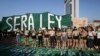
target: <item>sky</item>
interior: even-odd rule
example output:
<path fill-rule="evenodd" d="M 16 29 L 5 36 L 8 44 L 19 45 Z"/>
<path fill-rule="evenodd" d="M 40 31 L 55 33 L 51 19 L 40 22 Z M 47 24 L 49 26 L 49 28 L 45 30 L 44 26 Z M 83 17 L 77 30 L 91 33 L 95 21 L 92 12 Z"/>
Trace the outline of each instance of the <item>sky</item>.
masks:
<path fill-rule="evenodd" d="M 1 21 L 2 17 L 6 16 L 19 15 L 25 14 L 28 13 L 39 13 L 46 12 L 50 12 L 57 15 L 64 15 L 64 0 L 0 0 L 0 19 Z M 100 0 L 80 0 L 80 19 L 82 17 L 86 17 L 90 20 L 96 20 L 100 19 Z"/>

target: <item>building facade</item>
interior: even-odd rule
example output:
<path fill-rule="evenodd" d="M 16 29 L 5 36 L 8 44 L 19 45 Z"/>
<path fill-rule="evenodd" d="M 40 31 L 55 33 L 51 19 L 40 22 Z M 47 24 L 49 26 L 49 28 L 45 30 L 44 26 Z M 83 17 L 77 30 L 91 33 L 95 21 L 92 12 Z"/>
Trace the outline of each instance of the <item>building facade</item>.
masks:
<path fill-rule="evenodd" d="M 76 28 L 87 26 L 88 24 L 88 18 L 84 18 L 86 17 L 82 18 L 76 18 L 72 19 L 73 23 L 73 26 L 78 27 Z"/>
<path fill-rule="evenodd" d="M 67 14 L 71 15 L 72 19 L 75 17 L 79 18 L 79 0 L 64 0 L 64 3 L 65 15 Z"/>
<path fill-rule="evenodd" d="M 93 22 L 94 26 L 100 26 L 100 20 L 94 20 Z"/>

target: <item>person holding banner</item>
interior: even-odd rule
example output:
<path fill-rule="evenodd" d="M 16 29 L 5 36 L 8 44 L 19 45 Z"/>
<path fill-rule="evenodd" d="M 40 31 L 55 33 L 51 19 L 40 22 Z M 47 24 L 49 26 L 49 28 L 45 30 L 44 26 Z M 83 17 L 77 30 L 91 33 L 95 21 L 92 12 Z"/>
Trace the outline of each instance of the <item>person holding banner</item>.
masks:
<path fill-rule="evenodd" d="M 74 27 L 72 35 L 73 37 L 73 46 L 74 48 L 78 48 L 79 44 L 79 33 L 76 27 Z"/>
<path fill-rule="evenodd" d="M 21 41 L 21 37 L 20 39 L 21 35 L 20 37 L 20 31 L 18 27 L 15 33 L 16 33 L 16 45 L 19 46 Z"/>
<path fill-rule="evenodd" d="M 38 39 L 38 47 L 43 47 L 43 34 L 42 29 L 39 29 L 39 31 L 37 35 Z"/>
<path fill-rule="evenodd" d="M 32 29 L 31 33 L 32 41 L 33 39 L 32 46 L 36 47 L 36 33 L 35 29 Z"/>
<path fill-rule="evenodd" d="M 50 35 L 50 47 L 53 48 L 57 45 L 55 45 L 56 41 L 55 34 L 55 30 L 54 29 L 50 29 L 49 33 Z"/>
<path fill-rule="evenodd" d="M 57 46 L 55 47 L 60 48 L 61 48 L 61 30 L 59 28 L 56 33 L 56 34 Z"/>
<path fill-rule="evenodd" d="M 73 43 L 71 42 L 73 42 L 72 39 L 72 29 L 70 27 L 67 29 L 67 33 L 68 41 L 68 48 L 72 48 Z"/>
<path fill-rule="evenodd" d="M 24 31 L 20 31 L 20 35 L 21 39 L 20 42 L 24 37 Z M 22 44 L 22 43 L 21 42 L 21 44 Z"/>
<path fill-rule="evenodd" d="M 28 40 L 29 42 L 29 32 L 26 28 L 24 32 L 25 38 L 25 46 L 28 46 L 29 45 Z"/>
<path fill-rule="evenodd" d="M 87 45 L 87 39 L 88 33 L 85 27 L 80 27 L 79 30 L 79 36 L 80 40 L 79 41 L 81 49 L 86 49 L 87 47 L 86 43 Z"/>
<path fill-rule="evenodd" d="M 67 44 L 66 46 L 67 42 L 67 33 L 65 28 L 62 32 L 61 36 L 62 48 L 65 49 L 66 49 L 66 48 Z"/>
<path fill-rule="evenodd" d="M 44 31 L 44 45 L 45 47 L 49 47 L 49 30 L 46 28 Z"/>

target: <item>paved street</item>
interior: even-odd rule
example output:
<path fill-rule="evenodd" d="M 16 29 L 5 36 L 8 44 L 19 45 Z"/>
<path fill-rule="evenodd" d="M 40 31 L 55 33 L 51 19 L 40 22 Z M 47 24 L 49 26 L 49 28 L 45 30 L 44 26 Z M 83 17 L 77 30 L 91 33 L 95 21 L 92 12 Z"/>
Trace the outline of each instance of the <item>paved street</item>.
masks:
<path fill-rule="evenodd" d="M 83 56 L 81 55 L 86 56 L 100 56 L 100 53 L 96 52 L 98 51 L 89 51 L 83 50 L 85 51 L 73 49 L 63 49 L 49 48 L 37 48 L 29 47 L 17 46 L 13 45 L 15 44 L 15 42 L 14 38 L 9 38 L 6 40 L 2 39 L 4 40 L 0 41 L 0 56 Z"/>

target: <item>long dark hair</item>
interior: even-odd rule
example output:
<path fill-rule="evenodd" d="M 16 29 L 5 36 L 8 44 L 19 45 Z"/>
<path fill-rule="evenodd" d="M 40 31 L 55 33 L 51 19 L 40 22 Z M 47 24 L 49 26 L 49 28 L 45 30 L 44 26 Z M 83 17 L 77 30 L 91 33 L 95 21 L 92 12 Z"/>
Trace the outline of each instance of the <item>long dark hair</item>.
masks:
<path fill-rule="evenodd" d="M 86 27 L 91 29 L 92 32 L 94 30 L 92 26 L 88 26 Z M 88 29 L 88 31 L 89 31 L 89 30 Z"/>

